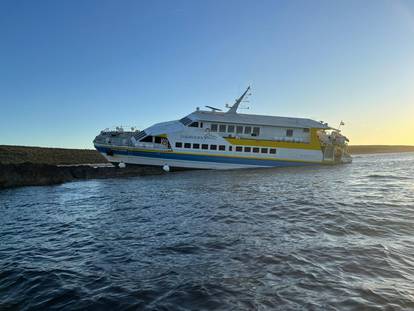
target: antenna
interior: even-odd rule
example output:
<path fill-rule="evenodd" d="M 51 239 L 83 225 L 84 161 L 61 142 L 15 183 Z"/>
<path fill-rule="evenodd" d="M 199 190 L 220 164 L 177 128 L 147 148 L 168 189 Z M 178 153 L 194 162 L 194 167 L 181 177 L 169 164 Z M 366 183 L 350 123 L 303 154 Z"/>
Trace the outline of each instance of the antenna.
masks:
<path fill-rule="evenodd" d="M 223 111 L 221 109 L 206 105 L 205 107 L 206 107 L 212 110 L 213 112 L 218 111 Z"/>
<path fill-rule="evenodd" d="M 341 126 L 344 126 L 345 125 L 344 121 L 341 120 L 339 126 L 338 127 L 338 131 L 340 131 Z"/>
<path fill-rule="evenodd" d="M 242 102 L 246 95 L 249 96 L 252 94 L 247 92 L 252 88 L 249 85 L 248 87 L 242 95 L 237 99 L 236 100 L 233 106 L 231 106 L 227 113 L 237 113 L 237 109 L 238 109 L 241 102 Z"/>

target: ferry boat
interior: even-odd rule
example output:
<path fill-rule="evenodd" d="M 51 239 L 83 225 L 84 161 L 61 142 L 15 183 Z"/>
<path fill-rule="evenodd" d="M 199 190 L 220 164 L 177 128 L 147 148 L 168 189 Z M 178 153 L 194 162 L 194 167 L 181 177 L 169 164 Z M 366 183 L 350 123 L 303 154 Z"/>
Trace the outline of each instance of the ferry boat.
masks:
<path fill-rule="evenodd" d="M 121 167 L 129 165 L 161 166 L 167 171 L 173 168 L 208 169 L 231 169 L 261 167 L 278 167 L 349 163 L 352 159 L 347 148 L 348 138 L 342 135 L 340 130 L 331 127 L 326 123 L 304 118 L 298 118 L 262 115 L 238 113 L 239 106 L 249 94 L 250 86 L 245 91 L 226 112 L 210 106 L 205 106 L 211 110 L 202 110 L 198 108 L 193 112 L 179 120 L 158 123 L 140 131 L 132 128 L 129 132 L 120 127 L 115 130 L 104 129 L 94 140 L 94 146 L 108 161 Z"/>

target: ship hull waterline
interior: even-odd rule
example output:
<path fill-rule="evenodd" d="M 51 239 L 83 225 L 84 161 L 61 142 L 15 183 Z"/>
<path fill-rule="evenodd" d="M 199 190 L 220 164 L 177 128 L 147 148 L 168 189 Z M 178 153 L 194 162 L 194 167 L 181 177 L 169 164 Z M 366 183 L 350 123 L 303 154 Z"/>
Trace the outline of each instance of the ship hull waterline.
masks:
<path fill-rule="evenodd" d="M 95 146 L 96 148 L 110 163 L 123 163 L 127 165 L 157 166 L 162 167 L 166 165 L 172 168 L 203 169 L 208 169 L 223 170 L 249 168 L 280 167 L 308 166 L 314 165 L 333 164 L 331 163 L 324 163 L 320 161 L 303 161 L 283 159 L 270 159 L 250 158 L 226 156 L 185 154 L 181 153 L 167 152 L 146 151 L 116 150 L 108 148 Z"/>

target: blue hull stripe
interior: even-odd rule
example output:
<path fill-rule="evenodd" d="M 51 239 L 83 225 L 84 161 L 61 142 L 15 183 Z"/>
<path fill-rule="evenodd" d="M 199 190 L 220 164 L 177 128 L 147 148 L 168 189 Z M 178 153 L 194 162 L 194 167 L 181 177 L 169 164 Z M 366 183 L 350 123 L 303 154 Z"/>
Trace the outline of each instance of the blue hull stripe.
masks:
<path fill-rule="evenodd" d="M 195 155 L 172 153 L 150 152 L 145 152 L 125 150 L 116 150 L 108 148 L 102 147 L 95 147 L 100 152 L 105 153 L 110 150 L 111 150 L 115 156 L 116 154 L 130 156 L 137 156 L 151 158 L 167 159 L 177 160 L 181 160 L 199 162 L 208 162 L 223 163 L 236 164 L 247 165 L 268 166 L 272 167 L 287 166 L 297 166 L 314 165 L 319 163 L 313 163 L 290 161 L 266 160 L 254 159 L 213 156 L 199 155 Z"/>

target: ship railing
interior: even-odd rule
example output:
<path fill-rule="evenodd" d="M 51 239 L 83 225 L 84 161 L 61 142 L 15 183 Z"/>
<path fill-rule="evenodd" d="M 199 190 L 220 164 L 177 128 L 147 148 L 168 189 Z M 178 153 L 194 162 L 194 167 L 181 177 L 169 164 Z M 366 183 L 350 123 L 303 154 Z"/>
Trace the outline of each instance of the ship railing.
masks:
<path fill-rule="evenodd" d="M 156 143 L 141 143 L 139 142 L 134 145 L 134 146 L 139 148 L 146 149 L 154 149 L 165 150 L 169 150 L 172 149 L 165 145 Z"/>
<path fill-rule="evenodd" d="M 110 128 L 106 128 L 100 132 L 103 133 L 108 133 L 115 132 L 119 133 L 128 132 L 140 132 L 138 128 L 139 127 L 133 126 L 115 126 Z"/>
<path fill-rule="evenodd" d="M 293 137 L 295 138 L 279 137 L 275 137 L 274 140 L 280 142 L 298 143 L 309 143 L 309 139 L 305 138 Z"/>

